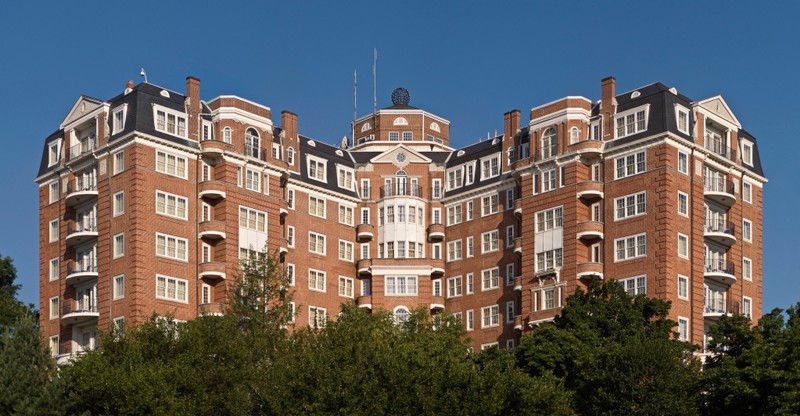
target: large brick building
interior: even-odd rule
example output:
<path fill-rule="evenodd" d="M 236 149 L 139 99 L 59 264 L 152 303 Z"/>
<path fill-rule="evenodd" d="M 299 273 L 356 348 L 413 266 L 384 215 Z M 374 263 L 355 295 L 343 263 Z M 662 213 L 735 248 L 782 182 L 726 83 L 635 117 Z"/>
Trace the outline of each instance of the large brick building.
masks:
<path fill-rule="evenodd" d="M 408 91 L 397 89 L 392 96 L 393 105 L 353 121 L 353 137 L 333 146 L 299 134 L 298 115 L 284 111 L 275 127 L 270 108 L 232 95 L 201 101 L 199 80 L 188 76 L 185 95 L 147 83 L 126 85 L 125 92 L 107 101 L 82 96 L 45 144 L 39 174 L 41 331 L 62 360 L 96 345 L 98 329 L 118 320 L 141 321 L 155 312 L 186 320 L 203 313 L 218 313 L 241 259 L 261 250 L 276 252 L 293 281 L 296 325 L 314 325 L 336 315 L 341 303 L 391 311 L 400 319 L 416 306 L 459 313 L 476 348 L 490 345 L 513 346 L 524 332 L 557 314 L 566 297 L 593 276 L 620 280 L 629 292 L 670 299 L 681 337 L 702 345 L 708 325 L 724 313 L 741 313 L 760 318 L 762 285 L 762 190 L 765 182 L 755 138 L 746 132 L 720 96 L 696 102 L 659 82 L 617 95 L 614 77 L 602 80 L 600 101 L 571 96 L 532 108 L 528 125 L 522 126 L 518 109 L 504 114 L 504 134 L 458 149 L 450 147 L 449 120 L 409 105 Z"/>

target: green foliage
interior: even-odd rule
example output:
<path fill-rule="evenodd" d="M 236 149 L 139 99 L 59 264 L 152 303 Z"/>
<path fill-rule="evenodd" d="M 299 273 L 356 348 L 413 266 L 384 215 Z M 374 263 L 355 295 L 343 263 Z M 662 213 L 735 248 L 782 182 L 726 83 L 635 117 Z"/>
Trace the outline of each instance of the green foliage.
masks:
<path fill-rule="evenodd" d="M 698 365 L 691 359 L 691 346 L 676 340 L 672 329 L 676 324 L 667 318 L 670 302 L 643 296 L 630 297 L 616 282 L 601 283 L 595 280 L 586 291 L 578 289 L 568 300 L 561 314 L 555 318 L 553 323 L 540 326 L 529 336 L 524 336 L 516 352 L 520 365 L 531 375 L 539 377 L 551 374 L 563 381 L 565 387 L 572 393 L 574 406 L 578 413 L 587 415 L 610 414 L 670 415 L 696 414 L 698 407 Z"/>
<path fill-rule="evenodd" d="M 20 285 L 14 283 L 17 277 L 17 272 L 16 268 L 13 264 L 13 259 L 7 256 L 0 256 L 0 331 L 2 331 L 15 323 L 18 319 L 27 314 L 34 314 L 34 320 L 38 323 L 38 312 L 32 304 L 26 305 L 16 298 Z"/>

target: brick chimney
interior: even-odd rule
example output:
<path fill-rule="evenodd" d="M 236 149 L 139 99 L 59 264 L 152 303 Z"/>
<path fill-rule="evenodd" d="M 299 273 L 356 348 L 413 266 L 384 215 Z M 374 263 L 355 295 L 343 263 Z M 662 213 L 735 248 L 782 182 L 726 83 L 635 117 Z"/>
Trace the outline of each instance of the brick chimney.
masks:
<path fill-rule="evenodd" d="M 188 114 L 188 140 L 199 141 L 200 120 L 199 115 L 201 110 L 200 99 L 200 80 L 192 76 L 187 76 L 186 81 L 186 107 Z"/>
<path fill-rule="evenodd" d="M 519 155 L 516 154 L 516 137 L 517 133 L 520 129 L 520 110 L 514 109 L 504 114 L 504 129 L 503 144 L 502 148 L 503 150 L 502 161 L 503 171 L 509 171 L 511 167 L 509 161 L 508 154 L 510 149 L 514 148 L 515 150 L 514 160 L 518 159 Z"/>
<path fill-rule="evenodd" d="M 614 135 L 614 116 L 616 113 L 616 107 L 617 105 L 615 97 L 616 93 L 616 79 L 612 76 L 604 78 L 601 82 L 601 94 L 600 113 L 602 116 L 602 133 L 603 141 L 613 140 Z"/>
<path fill-rule="evenodd" d="M 283 139 L 281 140 L 284 150 L 288 152 L 289 147 L 293 148 L 294 154 L 294 164 L 288 168 L 299 172 L 300 148 L 298 134 L 298 115 L 289 111 L 285 110 L 281 112 L 281 126 Z"/>

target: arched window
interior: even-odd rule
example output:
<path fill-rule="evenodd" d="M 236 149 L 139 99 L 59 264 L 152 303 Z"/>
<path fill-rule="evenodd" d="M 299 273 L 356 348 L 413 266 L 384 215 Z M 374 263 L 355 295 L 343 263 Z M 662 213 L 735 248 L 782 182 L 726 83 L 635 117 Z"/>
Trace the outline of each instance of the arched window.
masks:
<path fill-rule="evenodd" d="M 371 129 L 371 125 L 368 121 L 367 123 L 364 123 L 361 128 L 361 132 L 366 132 L 370 130 Z"/>
<path fill-rule="evenodd" d="M 407 119 L 406 119 L 403 117 L 398 117 L 393 121 L 393 125 L 396 126 L 406 126 L 409 124 Z"/>
<path fill-rule="evenodd" d="M 440 132 L 440 127 L 438 123 L 434 122 L 432 122 L 429 127 L 432 131 L 439 132 Z"/>
<path fill-rule="evenodd" d="M 507 155 L 508 159 L 508 164 L 510 165 L 514 163 L 515 159 L 515 148 L 512 146 L 511 148 L 510 146 L 507 152 L 509 154 Z"/>
<path fill-rule="evenodd" d="M 394 317 L 396 324 L 400 324 L 408 322 L 409 316 L 410 314 L 408 309 L 404 306 L 398 306 L 398 307 L 394 309 Z"/>
<path fill-rule="evenodd" d="M 294 164 L 294 151 L 292 147 L 289 147 L 287 151 L 287 161 L 289 165 L 293 166 Z"/>
<path fill-rule="evenodd" d="M 397 189 L 396 191 L 396 195 L 407 195 L 407 173 L 403 170 L 399 170 L 396 174 L 396 185 Z"/>
<path fill-rule="evenodd" d="M 570 130 L 570 144 L 574 144 L 578 142 L 579 140 L 579 129 L 576 127 L 572 127 Z"/>
<path fill-rule="evenodd" d="M 245 155 L 253 157 L 258 158 L 260 151 L 260 139 L 257 131 L 253 128 L 247 128 L 245 135 Z"/>
<path fill-rule="evenodd" d="M 557 152 L 557 136 L 556 129 L 551 127 L 551 128 L 546 129 L 542 136 L 541 143 L 541 159 L 547 159 L 556 156 Z"/>
<path fill-rule="evenodd" d="M 232 130 L 230 127 L 227 127 L 223 128 L 223 142 L 226 143 L 231 144 L 232 142 Z"/>

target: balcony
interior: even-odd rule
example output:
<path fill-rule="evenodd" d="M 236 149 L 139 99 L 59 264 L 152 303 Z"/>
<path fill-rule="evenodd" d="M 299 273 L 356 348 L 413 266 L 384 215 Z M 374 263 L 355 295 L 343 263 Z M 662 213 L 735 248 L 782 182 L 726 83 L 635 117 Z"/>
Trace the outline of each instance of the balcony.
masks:
<path fill-rule="evenodd" d="M 198 196 L 202 198 L 207 198 L 213 200 L 226 198 L 225 186 L 225 182 L 221 181 L 213 180 L 208 181 L 203 181 L 199 183 L 199 189 Z"/>
<path fill-rule="evenodd" d="M 366 295 L 364 296 L 360 296 L 356 298 L 356 305 L 361 308 L 372 309 L 372 296 L 370 295 Z"/>
<path fill-rule="evenodd" d="M 715 321 L 719 319 L 722 315 L 730 315 L 726 309 L 725 301 L 718 299 L 714 300 L 710 300 L 706 299 L 706 304 L 705 302 L 703 317 L 711 321 Z"/>
<path fill-rule="evenodd" d="M 429 242 L 437 242 L 443 240 L 445 236 L 445 226 L 439 223 L 435 223 L 428 226 L 428 238 Z"/>
<path fill-rule="evenodd" d="M 603 148 L 603 142 L 598 140 L 588 140 L 584 141 L 580 141 L 569 146 L 569 151 L 578 153 L 585 156 L 594 157 L 598 156 L 602 154 Z"/>
<path fill-rule="evenodd" d="M 67 185 L 67 195 L 65 200 L 66 206 L 75 206 L 92 200 L 96 200 L 98 196 L 98 192 L 96 184 L 94 181 L 75 181 L 75 183 L 71 182 Z"/>
<path fill-rule="evenodd" d="M 558 150 L 557 145 L 551 145 L 538 150 L 537 155 L 537 161 L 541 161 L 549 159 L 554 158 L 558 155 Z"/>
<path fill-rule="evenodd" d="M 396 183 L 395 186 L 385 185 L 380 187 L 380 198 L 409 196 L 414 197 L 422 198 L 422 187 L 416 185 L 412 185 L 398 186 Z"/>
<path fill-rule="evenodd" d="M 267 161 L 267 153 L 265 149 L 261 149 L 260 147 L 256 146 L 246 143 L 242 149 L 242 154 L 248 157 L 256 159 L 265 162 Z"/>
<path fill-rule="evenodd" d="M 72 324 L 72 325 L 85 323 L 98 319 L 99 313 L 96 304 L 89 304 L 86 302 L 79 302 L 71 301 L 72 305 L 66 305 L 63 309 L 62 321 L 68 324 Z"/>
<path fill-rule="evenodd" d="M 522 237 L 518 237 L 514 239 L 513 248 L 514 246 L 513 250 L 516 255 L 521 256 L 522 254 L 523 249 L 522 244 Z"/>
<path fill-rule="evenodd" d="M 726 177 L 712 177 L 706 176 L 704 179 L 704 197 L 728 208 L 732 206 L 735 203 L 736 199 L 734 195 L 734 183 L 726 180 Z"/>
<path fill-rule="evenodd" d="M 68 226 L 66 239 L 65 241 L 68 247 L 84 243 L 98 238 L 98 234 L 97 227 L 95 218 L 89 220 L 85 220 L 79 223 L 72 224 Z"/>
<path fill-rule="evenodd" d="M 603 239 L 604 235 L 603 228 L 603 223 L 596 221 L 585 221 L 577 223 L 577 227 L 576 238 L 587 242 L 596 240 Z"/>
<path fill-rule="evenodd" d="M 586 279 L 588 280 L 596 277 L 603 280 L 603 263 L 599 262 L 586 262 L 584 263 L 578 263 L 577 266 L 576 277 L 579 279 Z"/>
<path fill-rule="evenodd" d="M 98 270 L 96 265 L 94 264 L 85 265 L 80 262 L 76 262 L 67 267 L 67 275 L 65 280 L 68 285 L 77 285 L 92 280 L 96 280 L 98 277 Z"/>
<path fill-rule="evenodd" d="M 514 211 L 513 211 L 515 216 L 520 219 L 522 218 L 523 207 L 522 206 L 522 199 L 518 199 L 514 201 Z"/>
<path fill-rule="evenodd" d="M 577 184 L 576 187 L 576 194 L 577 198 L 588 202 L 604 198 L 603 183 L 599 181 L 585 181 Z"/>
<path fill-rule="evenodd" d="M 431 269 L 431 274 L 434 275 L 443 275 L 445 272 L 445 261 L 442 259 L 430 259 Z"/>
<path fill-rule="evenodd" d="M 371 259 L 360 259 L 357 263 L 357 270 L 359 275 L 371 275 L 371 267 L 372 263 Z"/>
<path fill-rule="evenodd" d="M 370 224 L 360 224 L 356 226 L 357 238 L 359 242 L 367 242 L 372 240 L 374 236 L 374 225 Z"/>
<path fill-rule="evenodd" d="M 217 157 L 222 155 L 226 151 L 230 151 L 233 147 L 231 144 L 216 140 L 205 140 L 201 142 L 201 151 L 203 156 L 212 157 Z"/>
<path fill-rule="evenodd" d="M 736 240 L 735 233 L 735 225 L 722 219 L 712 221 L 707 220 L 704 229 L 704 237 L 709 240 L 729 247 L 734 244 Z"/>
<path fill-rule="evenodd" d="M 204 221 L 199 224 L 199 238 L 207 238 L 213 240 L 224 239 L 226 238 L 225 227 L 225 223 L 221 221 L 211 220 L 213 221 Z"/>
<path fill-rule="evenodd" d="M 97 140 L 96 135 L 92 134 L 86 138 L 82 139 L 80 143 L 70 147 L 70 161 L 77 159 L 81 157 L 92 153 L 97 147 Z"/>
<path fill-rule="evenodd" d="M 521 315 L 517 315 L 515 316 L 514 317 L 514 330 L 521 331 L 523 330 L 524 326 L 523 320 L 523 316 Z"/>
<path fill-rule="evenodd" d="M 727 146 L 722 145 L 721 142 L 712 139 L 712 136 L 707 134 L 705 139 L 704 146 L 706 149 L 710 151 L 713 156 L 721 158 L 727 161 L 736 161 L 736 154 L 735 150 Z"/>
<path fill-rule="evenodd" d="M 200 314 L 206 316 L 222 316 L 224 313 L 224 305 L 220 303 L 205 303 L 205 304 L 199 304 Z"/>
<path fill-rule="evenodd" d="M 431 311 L 444 310 L 444 304 L 445 300 L 443 296 L 439 296 L 433 295 L 430 306 Z"/>
<path fill-rule="evenodd" d="M 199 274 L 198 272 L 200 278 L 219 279 L 226 279 L 226 264 L 223 262 L 204 262 L 199 264 Z"/>
<path fill-rule="evenodd" d="M 710 260 L 706 259 L 705 265 L 704 278 L 725 285 L 729 286 L 736 281 L 735 272 L 735 265 L 731 262 L 723 259 L 715 260 Z"/>

